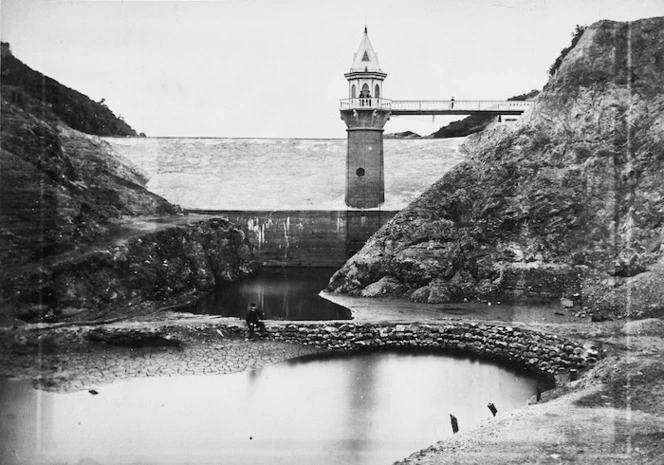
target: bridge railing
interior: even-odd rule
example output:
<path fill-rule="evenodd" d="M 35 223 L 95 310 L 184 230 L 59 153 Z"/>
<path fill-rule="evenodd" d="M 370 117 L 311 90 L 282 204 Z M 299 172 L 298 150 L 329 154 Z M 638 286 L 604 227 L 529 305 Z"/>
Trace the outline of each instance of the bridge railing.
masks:
<path fill-rule="evenodd" d="M 387 99 L 375 98 L 354 98 L 350 99 L 342 99 L 340 102 L 340 110 L 359 109 L 373 109 L 390 110 L 391 108 L 392 101 Z"/>
<path fill-rule="evenodd" d="M 433 112 L 448 112 L 452 113 L 465 112 L 499 112 L 503 111 L 510 112 L 522 112 L 534 105 L 534 101 L 480 100 L 392 100 L 377 98 L 352 98 L 350 99 L 341 99 L 340 104 L 340 110 L 361 109 L 373 109 L 390 110 L 395 113 L 404 112 L 411 114 Z"/>
<path fill-rule="evenodd" d="M 469 100 L 429 100 L 425 101 L 415 100 L 393 100 L 390 110 L 395 111 L 446 111 L 496 111 L 525 110 L 533 105 L 534 101 L 508 101 L 486 100 L 471 101 Z"/>

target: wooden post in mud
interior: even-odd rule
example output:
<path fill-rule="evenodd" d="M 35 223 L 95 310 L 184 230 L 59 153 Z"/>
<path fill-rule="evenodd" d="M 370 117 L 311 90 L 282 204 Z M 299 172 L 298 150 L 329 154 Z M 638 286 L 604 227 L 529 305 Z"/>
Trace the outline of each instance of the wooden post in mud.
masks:
<path fill-rule="evenodd" d="M 493 403 L 489 403 L 488 406 L 487 406 L 495 418 L 497 411 L 497 409 Z"/>
<path fill-rule="evenodd" d="M 457 433 L 459 431 L 458 422 L 457 418 L 454 415 L 450 414 L 450 417 L 453 434 Z"/>

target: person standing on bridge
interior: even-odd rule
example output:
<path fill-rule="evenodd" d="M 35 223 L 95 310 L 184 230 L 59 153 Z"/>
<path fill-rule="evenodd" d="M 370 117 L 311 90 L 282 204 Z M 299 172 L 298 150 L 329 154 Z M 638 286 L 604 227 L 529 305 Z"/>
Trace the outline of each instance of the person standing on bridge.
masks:
<path fill-rule="evenodd" d="M 450 102 L 450 109 L 453 109 L 454 107 L 455 100 L 454 96 L 452 96 Z"/>

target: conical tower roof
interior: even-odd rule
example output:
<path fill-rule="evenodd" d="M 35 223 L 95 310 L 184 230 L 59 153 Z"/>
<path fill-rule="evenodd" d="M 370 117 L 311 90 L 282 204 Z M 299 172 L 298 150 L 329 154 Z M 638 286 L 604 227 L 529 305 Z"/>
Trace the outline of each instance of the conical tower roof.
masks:
<path fill-rule="evenodd" d="M 377 55 L 372 46 L 368 36 L 367 28 L 365 25 L 364 33 L 358 52 L 354 54 L 354 60 L 351 68 L 351 72 L 362 71 L 382 72 L 379 64 Z"/>

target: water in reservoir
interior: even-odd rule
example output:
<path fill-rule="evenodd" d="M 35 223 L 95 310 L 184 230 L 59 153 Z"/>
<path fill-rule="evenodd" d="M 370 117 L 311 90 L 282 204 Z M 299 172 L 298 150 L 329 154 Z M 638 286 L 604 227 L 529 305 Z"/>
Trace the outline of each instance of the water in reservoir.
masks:
<path fill-rule="evenodd" d="M 86 391 L 69 394 L 61 394 L 33 390 L 29 382 L 0 379 L 0 448 L 2 463 L 113 464 L 308 464 L 350 464 L 363 465 L 391 463 L 452 434 L 449 414 L 456 415 L 461 431 L 493 418 L 487 403 L 495 403 L 499 417 L 511 410 L 522 407 L 535 392 L 537 381 L 522 374 L 487 362 L 432 354 L 366 353 L 324 358 L 293 360 L 252 371 L 226 375 L 161 378 L 140 378 L 99 387 L 97 396 Z"/>
<path fill-rule="evenodd" d="M 308 320 L 329 320 L 350 319 L 350 313 L 348 309 L 328 301 L 318 296 L 319 292 L 326 287 L 329 279 L 336 270 L 335 268 L 263 268 L 257 276 L 221 286 L 195 303 L 183 309 L 188 312 L 210 314 L 243 318 L 250 303 L 256 303 L 263 312 L 266 319 L 273 319 L 297 321 Z"/>

